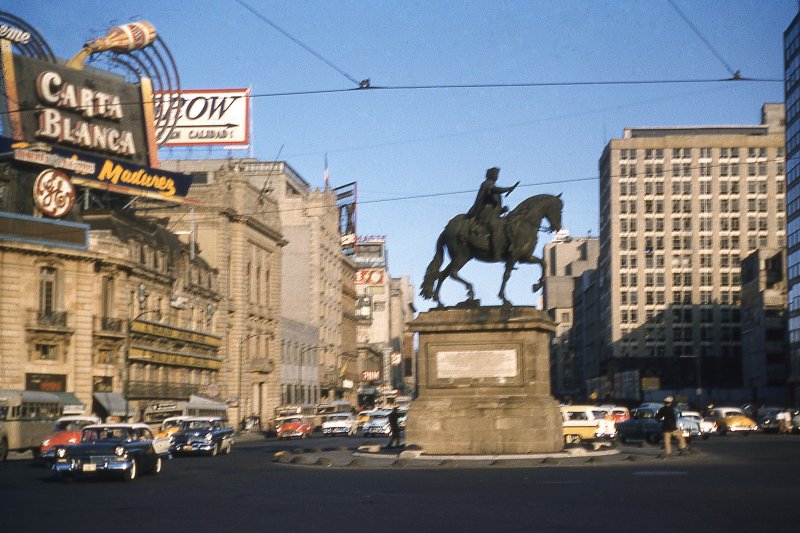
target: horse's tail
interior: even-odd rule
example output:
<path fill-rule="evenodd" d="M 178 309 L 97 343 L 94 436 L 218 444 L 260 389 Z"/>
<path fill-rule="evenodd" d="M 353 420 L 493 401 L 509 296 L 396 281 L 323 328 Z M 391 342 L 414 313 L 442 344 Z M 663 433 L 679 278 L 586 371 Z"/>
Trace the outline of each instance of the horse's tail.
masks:
<path fill-rule="evenodd" d="M 436 250 L 434 257 L 428 266 L 421 285 L 420 294 L 424 299 L 429 299 L 433 298 L 433 294 L 435 282 L 439 275 L 441 266 L 444 258 L 445 230 L 440 235 L 437 241 Z"/>

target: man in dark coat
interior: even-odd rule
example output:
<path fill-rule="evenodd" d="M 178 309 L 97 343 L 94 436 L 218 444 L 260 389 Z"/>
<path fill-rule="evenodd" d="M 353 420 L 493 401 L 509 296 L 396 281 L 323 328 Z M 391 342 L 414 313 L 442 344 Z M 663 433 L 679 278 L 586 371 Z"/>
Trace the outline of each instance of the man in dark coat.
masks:
<path fill-rule="evenodd" d="M 656 418 L 661 421 L 661 428 L 663 436 L 665 452 L 666 455 L 671 455 L 671 440 L 673 436 L 677 439 L 680 451 L 687 450 L 686 442 L 682 432 L 677 425 L 677 413 L 673 405 L 673 396 L 667 396 L 664 400 L 664 405 L 656 412 Z"/>
<path fill-rule="evenodd" d="M 400 436 L 399 415 L 398 408 L 395 406 L 389 414 L 388 419 L 390 425 L 391 437 L 389 443 L 387 447 L 400 446 Z"/>

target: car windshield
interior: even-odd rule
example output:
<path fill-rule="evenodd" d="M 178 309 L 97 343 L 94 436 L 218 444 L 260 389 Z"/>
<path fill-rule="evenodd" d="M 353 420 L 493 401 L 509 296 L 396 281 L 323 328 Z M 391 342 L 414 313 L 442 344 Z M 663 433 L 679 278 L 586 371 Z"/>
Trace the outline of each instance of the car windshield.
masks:
<path fill-rule="evenodd" d="M 95 428 L 85 429 L 82 433 L 81 442 L 103 441 L 122 441 L 127 440 L 130 436 L 130 432 L 128 428 L 119 428 L 103 427 L 101 428 Z"/>
<path fill-rule="evenodd" d="M 182 430 L 206 430 L 213 429 L 213 422 L 207 421 L 187 421 L 182 424 Z"/>
<path fill-rule="evenodd" d="M 724 417 L 730 417 L 745 416 L 742 410 L 725 410 L 723 414 Z"/>
<path fill-rule="evenodd" d="M 73 432 L 78 431 L 82 428 L 95 422 L 92 421 L 88 421 L 72 420 L 70 421 L 61 421 L 56 423 L 54 427 L 54 432 Z"/>
<path fill-rule="evenodd" d="M 344 421 L 349 420 L 350 416 L 346 414 L 335 414 L 337 415 L 333 415 L 328 419 L 333 420 L 340 421 Z"/>
<path fill-rule="evenodd" d="M 295 418 L 288 418 L 284 419 L 283 424 L 300 423 L 302 422 L 302 418 L 297 417 Z"/>

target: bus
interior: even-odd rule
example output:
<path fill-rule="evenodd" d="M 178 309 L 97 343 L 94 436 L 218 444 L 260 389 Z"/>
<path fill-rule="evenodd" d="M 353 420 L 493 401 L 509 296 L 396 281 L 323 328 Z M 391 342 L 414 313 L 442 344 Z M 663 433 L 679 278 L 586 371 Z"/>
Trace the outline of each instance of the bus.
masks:
<path fill-rule="evenodd" d="M 19 452 L 32 451 L 35 458 L 39 456 L 39 449 L 43 440 L 51 433 L 55 421 L 63 415 L 63 405 L 59 396 L 51 393 L 36 391 L 0 390 L 0 439 L 0 461 L 4 461 L 9 451 Z"/>
<path fill-rule="evenodd" d="M 158 430 L 165 419 L 182 416 L 191 416 L 216 417 L 221 418 L 227 425 L 227 406 L 223 403 L 219 403 L 196 397 L 191 397 L 189 401 L 162 401 L 150 403 L 145 409 L 143 415 L 143 422 Z"/>
<path fill-rule="evenodd" d="M 281 425 L 282 420 L 290 416 L 301 415 L 309 420 L 316 427 L 316 410 L 313 404 L 288 404 L 276 407 L 274 411 L 275 415 L 272 421 L 272 429 L 276 430 Z"/>
<path fill-rule="evenodd" d="M 343 400 L 337 400 L 332 402 L 318 403 L 315 408 L 315 425 L 320 427 L 327 420 L 330 415 L 338 413 L 346 413 L 351 414 L 356 412 L 351 402 Z"/>

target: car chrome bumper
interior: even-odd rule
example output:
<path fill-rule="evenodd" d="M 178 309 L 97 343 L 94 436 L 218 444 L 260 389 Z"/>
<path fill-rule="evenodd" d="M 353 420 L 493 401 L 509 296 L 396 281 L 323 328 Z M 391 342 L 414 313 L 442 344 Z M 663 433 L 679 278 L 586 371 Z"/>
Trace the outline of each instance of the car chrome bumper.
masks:
<path fill-rule="evenodd" d="M 322 429 L 323 433 L 327 434 L 340 433 L 350 433 L 352 429 L 345 427 L 334 427 L 332 428 L 324 428 Z"/>
<path fill-rule="evenodd" d="M 127 460 L 122 461 L 114 459 L 97 462 L 83 462 L 76 460 L 58 460 L 53 464 L 52 469 L 54 473 L 83 474 L 91 474 L 107 472 L 124 472 L 130 469 L 133 465 L 133 461 Z"/>
<path fill-rule="evenodd" d="M 180 453 L 207 452 L 211 452 L 214 448 L 214 442 L 205 442 L 205 441 L 201 443 L 190 443 L 174 445 L 173 449 L 175 452 Z"/>

